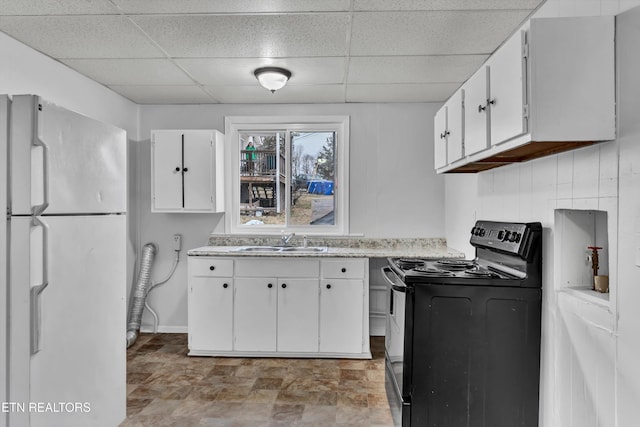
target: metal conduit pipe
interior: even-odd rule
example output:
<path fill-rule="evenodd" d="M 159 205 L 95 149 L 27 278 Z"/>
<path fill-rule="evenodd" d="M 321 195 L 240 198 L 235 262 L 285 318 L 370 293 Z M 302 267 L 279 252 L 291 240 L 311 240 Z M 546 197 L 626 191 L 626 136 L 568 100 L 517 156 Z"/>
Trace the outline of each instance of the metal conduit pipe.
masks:
<path fill-rule="evenodd" d="M 157 249 L 156 245 L 152 243 L 148 243 L 143 246 L 142 253 L 141 264 L 138 279 L 131 292 L 131 300 L 128 318 L 126 339 L 128 348 L 135 343 L 139 333 L 146 298 L 151 286 L 151 272 Z"/>

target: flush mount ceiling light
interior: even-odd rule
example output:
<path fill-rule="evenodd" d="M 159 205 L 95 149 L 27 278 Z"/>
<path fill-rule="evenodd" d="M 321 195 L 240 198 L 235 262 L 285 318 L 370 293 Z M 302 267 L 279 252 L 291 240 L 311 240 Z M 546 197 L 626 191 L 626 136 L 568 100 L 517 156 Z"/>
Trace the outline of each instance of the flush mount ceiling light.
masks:
<path fill-rule="evenodd" d="M 291 72 L 283 68 L 275 67 L 263 67 L 255 70 L 254 74 L 261 86 L 262 86 L 273 93 L 285 86 L 285 85 L 291 76 Z"/>

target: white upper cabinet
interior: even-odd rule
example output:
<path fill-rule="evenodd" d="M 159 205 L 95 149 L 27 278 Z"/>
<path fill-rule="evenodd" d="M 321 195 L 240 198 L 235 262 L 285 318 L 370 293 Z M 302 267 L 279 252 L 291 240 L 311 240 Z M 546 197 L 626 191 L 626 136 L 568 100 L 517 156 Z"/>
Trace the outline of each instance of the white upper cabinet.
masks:
<path fill-rule="evenodd" d="M 436 114 L 434 120 L 434 159 L 435 167 L 438 168 L 445 166 L 448 162 L 447 157 L 447 137 L 449 132 L 447 126 L 447 107 L 445 104 Z"/>
<path fill-rule="evenodd" d="M 447 110 L 447 154 L 448 162 L 452 162 L 462 158 L 463 154 L 464 140 L 464 103 L 465 91 L 461 88 L 452 96 L 446 104 Z"/>
<path fill-rule="evenodd" d="M 528 109 L 526 105 L 526 64 L 527 48 L 525 42 L 525 31 L 519 31 L 501 47 L 497 51 L 487 62 L 489 71 L 489 95 L 487 108 L 489 112 L 490 124 L 490 145 L 494 146 L 526 132 Z"/>
<path fill-rule="evenodd" d="M 464 96 L 462 129 L 462 156 L 451 155 L 452 143 L 446 145 L 446 160 L 443 160 L 443 148 L 439 141 L 438 130 L 441 126 L 443 113 L 447 118 L 447 129 L 452 129 L 450 103 L 459 93 L 454 94 L 436 116 L 435 169 L 439 172 L 476 172 L 511 163 L 525 161 L 615 138 L 615 101 L 614 18 L 610 16 L 591 17 L 545 18 L 530 20 L 498 49 L 468 81 L 463 84 Z"/>
<path fill-rule="evenodd" d="M 461 158 L 463 154 L 463 108 L 464 90 L 459 89 L 436 114 L 435 119 L 434 135 L 435 161 L 436 168 L 442 167 L 453 161 Z"/>
<path fill-rule="evenodd" d="M 151 132 L 152 198 L 152 212 L 222 212 L 224 208 L 223 187 L 224 183 L 223 154 L 224 135 L 217 130 L 155 130 Z"/>
<path fill-rule="evenodd" d="M 465 134 L 465 155 L 470 155 L 486 149 L 488 145 L 488 117 L 487 100 L 489 95 L 487 82 L 488 76 L 488 70 L 486 66 L 482 66 L 463 86 L 465 93 L 465 107 L 464 112 Z"/>

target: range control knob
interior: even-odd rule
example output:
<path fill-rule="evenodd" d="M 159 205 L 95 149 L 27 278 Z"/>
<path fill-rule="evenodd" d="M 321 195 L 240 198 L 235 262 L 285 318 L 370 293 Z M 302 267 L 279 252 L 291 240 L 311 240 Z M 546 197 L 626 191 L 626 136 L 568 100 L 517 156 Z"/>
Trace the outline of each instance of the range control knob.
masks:
<path fill-rule="evenodd" d="M 486 233 L 485 229 L 481 228 L 479 231 L 479 233 L 480 237 L 484 237 Z"/>
<path fill-rule="evenodd" d="M 501 240 L 506 242 L 509 241 L 511 234 L 511 232 L 506 230 L 505 230 L 503 239 Z"/>
<path fill-rule="evenodd" d="M 504 239 L 504 234 L 505 234 L 504 230 L 501 230 L 499 231 L 497 236 L 498 240 L 503 241 Z"/>
<path fill-rule="evenodd" d="M 521 234 L 516 232 L 513 232 L 510 241 L 512 242 L 519 243 L 521 238 Z"/>

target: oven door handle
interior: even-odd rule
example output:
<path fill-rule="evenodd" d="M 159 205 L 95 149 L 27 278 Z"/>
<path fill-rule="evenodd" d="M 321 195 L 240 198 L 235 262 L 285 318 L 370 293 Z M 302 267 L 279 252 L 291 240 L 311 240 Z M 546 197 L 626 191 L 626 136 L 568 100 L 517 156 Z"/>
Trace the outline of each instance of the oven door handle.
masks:
<path fill-rule="evenodd" d="M 390 285 L 392 289 L 398 292 L 406 293 L 408 288 L 402 282 L 397 275 L 389 266 L 386 266 L 381 268 L 382 275 L 386 282 Z M 389 275 L 393 275 L 395 280 L 390 279 Z"/>

